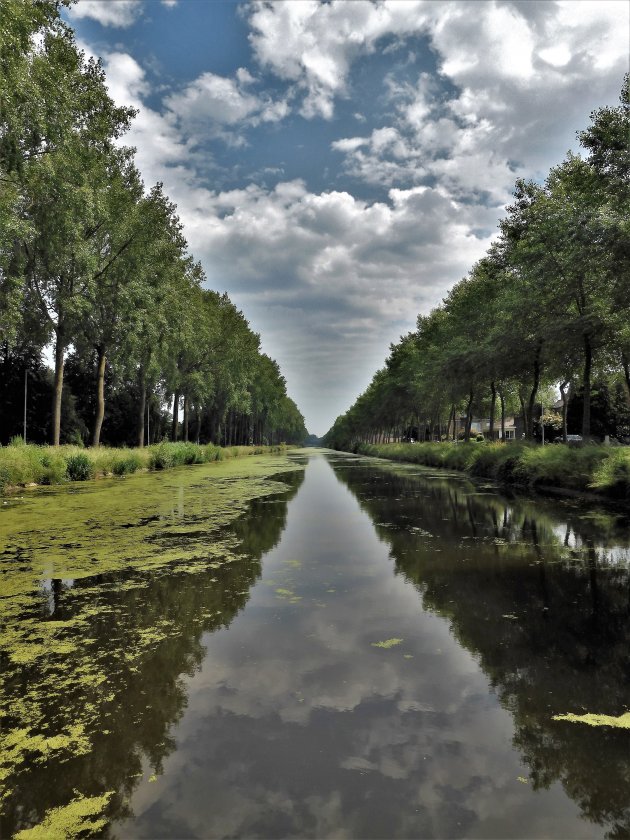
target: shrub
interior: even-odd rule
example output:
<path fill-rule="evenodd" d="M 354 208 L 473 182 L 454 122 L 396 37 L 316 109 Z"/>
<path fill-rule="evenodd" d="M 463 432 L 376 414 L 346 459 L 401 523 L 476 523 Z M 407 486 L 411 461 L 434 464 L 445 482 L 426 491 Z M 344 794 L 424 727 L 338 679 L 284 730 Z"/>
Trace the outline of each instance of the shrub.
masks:
<path fill-rule="evenodd" d="M 219 460 L 220 448 L 213 444 L 209 443 L 205 445 L 203 452 L 204 462 L 211 462 Z"/>
<path fill-rule="evenodd" d="M 595 471 L 591 487 L 604 492 L 612 498 L 630 501 L 630 450 L 617 448 L 612 452 L 610 452 L 607 459 L 601 462 Z"/>
<path fill-rule="evenodd" d="M 115 460 L 113 464 L 112 471 L 114 475 L 120 476 L 133 473 L 142 467 L 142 459 L 140 455 L 136 453 L 129 453 Z"/>
<path fill-rule="evenodd" d="M 92 478 L 94 474 L 94 467 L 87 454 L 79 452 L 68 457 L 66 465 L 66 474 L 68 479 L 72 481 L 83 481 Z"/>
<path fill-rule="evenodd" d="M 169 449 L 169 443 L 164 442 L 153 447 L 150 456 L 149 465 L 150 469 L 157 470 L 170 469 L 173 465 L 173 460 L 172 455 Z"/>
<path fill-rule="evenodd" d="M 31 479 L 39 483 L 50 485 L 61 484 L 68 478 L 67 471 L 67 461 L 61 453 L 54 450 L 43 451 L 41 456 L 40 465 L 41 474 L 39 479 Z"/>
<path fill-rule="evenodd" d="M 22 436 L 18 435 L 15 435 L 11 437 L 8 445 L 11 447 L 25 447 L 26 445 L 24 440 Z"/>

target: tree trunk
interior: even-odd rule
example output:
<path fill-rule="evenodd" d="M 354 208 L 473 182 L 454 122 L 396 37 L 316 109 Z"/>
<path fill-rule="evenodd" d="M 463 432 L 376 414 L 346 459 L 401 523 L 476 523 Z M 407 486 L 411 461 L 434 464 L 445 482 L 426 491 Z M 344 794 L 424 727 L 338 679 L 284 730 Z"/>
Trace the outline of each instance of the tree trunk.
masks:
<path fill-rule="evenodd" d="M 447 427 L 446 434 L 446 441 L 450 440 L 452 423 L 454 423 L 455 406 L 452 404 L 449 414 Z"/>
<path fill-rule="evenodd" d="M 559 385 L 562 401 L 562 418 L 563 438 L 563 442 L 567 443 L 567 422 L 568 400 L 568 394 L 566 389 L 569 383 L 565 380 Z"/>
<path fill-rule="evenodd" d="M 197 407 L 195 412 L 196 416 L 196 444 L 199 445 L 200 443 L 201 419 L 201 413 L 199 407 Z"/>
<path fill-rule="evenodd" d="M 146 401 L 146 378 L 145 369 L 142 364 L 139 369 L 138 379 L 139 399 L 139 407 L 137 419 L 137 444 L 140 449 L 144 447 Z M 147 444 L 151 443 L 147 438 Z"/>
<path fill-rule="evenodd" d="M 521 410 L 524 427 L 524 431 L 526 439 L 530 438 L 529 437 L 528 418 L 524 399 L 519 389 L 519 401 L 521 406 Z"/>
<path fill-rule="evenodd" d="M 584 360 L 583 383 L 583 405 L 582 428 L 582 437 L 585 443 L 590 438 L 591 416 L 591 380 L 592 358 L 592 348 L 589 334 L 584 334 Z"/>
<path fill-rule="evenodd" d="M 97 348 L 97 400 L 96 413 L 93 431 L 92 442 L 92 446 L 97 447 L 100 445 L 100 437 L 105 408 L 104 389 L 104 383 L 106 363 L 106 354 L 104 348 Z"/>
<path fill-rule="evenodd" d="M 629 405 L 630 405 L 630 361 L 626 353 L 622 351 L 621 357 L 624 374 L 626 389 L 626 394 Z"/>
<path fill-rule="evenodd" d="M 496 397 L 497 395 L 495 383 L 493 380 L 491 383 L 491 404 L 490 408 L 489 431 L 489 435 L 490 441 L 494 441 L 495 410 L 496 408 Z"/>
<path fill-rule="evenodd" d="M 54 389 L 53 396 L 52 427 L 52 442 L 53 446 L 60 446 L 61 411 L 63 386 L 64 368 L 64 357 L 65 345 L 62 332 L 58 331 L 56 336 L 55 353 Z"/>
<path fill-rule="evenodd" d="M 180 393 L 176 391 L 174 395 L 173 402 L 171 441 L 176 442 L 178 438 L 179 408 Z"/>
<path fill-rule="evenodd" d="M 501 407 L 501 437 L 504 442 L 505 440 L 505 400 L 503 391 L 499 391 L 499 396 Z"/>
<path fill-rule="evenodd" d="M 189 399 L 188 395 L 184 395 L 183 418 L 183 431 L 184 441 L 188 443 L 189 435 Z"/>
<path fill-rule="evenodd" d="M 540 360 L 542 348 L 542 340 L 539 340 L 536 349 L 534 360 L 534 377 L 527 408 L 527 424 L 526 435 L 528 439 L 533 440 L 533 417 L 537 394 L 540 382 L 541 369 Z"/>
<path fill-rule="evenodd" d="M 472 421 L 472 407 L 474 396 L 474 392 L 471 388 L 467 407 L 466 419 L 465 438 L 465 443 L 470 441 Z"/>

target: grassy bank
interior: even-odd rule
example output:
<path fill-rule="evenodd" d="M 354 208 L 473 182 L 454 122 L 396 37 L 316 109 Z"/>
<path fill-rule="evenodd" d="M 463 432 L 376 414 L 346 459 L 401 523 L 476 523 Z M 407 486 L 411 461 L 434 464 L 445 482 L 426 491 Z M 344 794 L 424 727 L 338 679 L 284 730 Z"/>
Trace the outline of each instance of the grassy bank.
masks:
<path fill-rule="evenodd" d="M 510 444 L 492 444 L 485 442 L 472 442 L 467 444 L 437 443 L 393 444 L 363 444 L 358 447 L 358 453 L 393 460 L 463 471 L 475 476 L 491 479 L 506 484 L 524 485 L 533 488 L 559 488 L 582 492 L 596 492 L 611 499 L 630 501 L 630 448 L 612 448 L 595 445 L 580 447 L 571 447 L 560 445 L 539 446 L 516 443 Z"/>
<path fill-rule="evenodd" d="M 284 446 L 251 446 L 219 447 L 212 444 L 200 445 L 182 442 L 174 443 L 166 442 L 140 449 L 121 449 L 102 447 L 87 450 L 76 446 L 49 447 L 17 443 L 0 448 L 0 493 L 18 487 L 33 485 L 54 485 L 112 475 L 120 476 L 142 470 L 162 470 L 189 464 L 198 464 L 255 454 L 284 451 Z"/>

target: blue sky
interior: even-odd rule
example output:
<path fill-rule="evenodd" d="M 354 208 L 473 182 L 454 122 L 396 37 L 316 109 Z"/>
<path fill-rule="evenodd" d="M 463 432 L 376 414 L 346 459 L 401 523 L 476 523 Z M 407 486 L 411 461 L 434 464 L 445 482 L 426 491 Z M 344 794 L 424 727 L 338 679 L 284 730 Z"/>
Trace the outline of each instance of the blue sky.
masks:
<path fill-rule="evenodd" d="M 414 327 L 417 314 L 433 308 L 487 249 L 517 176 L 540 178 L 571 149 L 576 149 L 575 131 L 587 125 L 591 109 L 616 102 L 628 64 L 629 5 L 625 1 L 481 0 L 349 0 L 234 3 L 220 0 L 81 0 L 67 14 L 85 51 L 102 57 L 113 98 L 140 109 L 126 142 L 134 146 L 147 187 L 160 179 L 177 205 L 193 255 L 202 261 L 211 287 L 227 292 L 261 334 L 264 350 L 279 361 L 291 394 L 305 414 L 309 430 L 322 435 L 365 387 L 398 336 Z"/>

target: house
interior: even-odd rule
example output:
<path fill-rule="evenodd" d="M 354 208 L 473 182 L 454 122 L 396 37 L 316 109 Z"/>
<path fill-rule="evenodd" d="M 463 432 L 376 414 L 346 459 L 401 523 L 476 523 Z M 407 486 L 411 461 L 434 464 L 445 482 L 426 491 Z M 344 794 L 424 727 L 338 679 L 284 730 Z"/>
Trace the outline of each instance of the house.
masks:
<path fill-rule="evenodd" d="M 505 420 L 505 441 L 513 440 L 522 438 L 523 428 L 522 418 L 511 415 L 506 415 Z M 473 418 L 471 425 L 471 436 L 481 434 L 489 438 L 490 424 L 490 418 Z M 500 416 L 496 416 L 494 426 L 494 440 L 503 440 Z M 465 429 L 466 416 L 459 417 L 459 430 Z"/>

